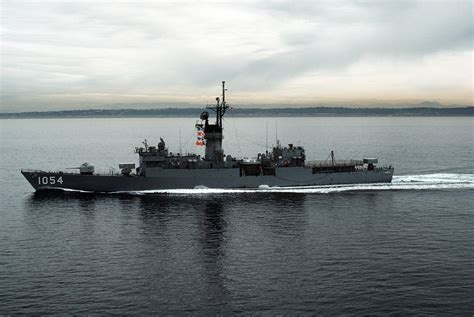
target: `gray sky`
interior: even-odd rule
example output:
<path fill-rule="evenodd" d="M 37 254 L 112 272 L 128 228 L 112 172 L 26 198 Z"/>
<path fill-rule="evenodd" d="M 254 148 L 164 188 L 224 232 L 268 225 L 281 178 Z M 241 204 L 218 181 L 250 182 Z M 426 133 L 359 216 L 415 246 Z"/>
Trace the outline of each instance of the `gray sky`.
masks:
<path fill-rule="evenodd" d="M 444 103 L 473 104 L 473 1 L 320 1 L 218 2 L 102 1 L 41 1 L 1 0 L 1 111 L 19 111 L 97 107 L 104 104 L 123 103 L 150 103 L 185 102 L 193 104 L 205 104 L 214 100 L 222 80 L 227 80 L 230 101 L 236 104 L 256 105 L 263 104 L 283 104 L 306 105 L 343 103 L 357 105 L 392 104 L 430 100 Z"/>

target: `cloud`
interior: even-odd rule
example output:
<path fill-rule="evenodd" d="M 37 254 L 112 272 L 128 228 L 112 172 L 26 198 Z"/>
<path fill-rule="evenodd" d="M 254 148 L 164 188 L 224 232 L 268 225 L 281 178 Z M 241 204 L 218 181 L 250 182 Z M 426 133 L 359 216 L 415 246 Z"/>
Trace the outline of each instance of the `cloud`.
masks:
<path fill-rule="evenodd" d="M 281 92 L 292 86 L 291 96 L 314 91 L 300 100 L 338 101 L 336 95 L 329 99 L 314 90 L 324 77 L 331 78 L 332 90 L 343 90 L 356 101 L 361 95 L 348 88 L 354 76 L 353 69 L 358 65 L 393 71 L 395 76 L 379 75 L 389 84 L 399 87 L 400 98 L 419 98 L 417 92 L 432 87 L 432 99 L 472 103 L 472 60 L 465 57 L 472 53 L 473 22 L 471 1 L 444 2 L 420 1 L 342 1 L 338 2 L 320 1 L 236 3 L 221 2 L 205 3 L 175 3 L 144 1 L 115 2 L 105 1 L 90 3 L 63 1 L 4 1 L 2 9 L 1 92 L 1 106 L 4 111 L 90 106 L 120 102 L 156 102 L 177 101 L 201 103 L 212 99 L 219 82 L 224 79 L 230 82 L 236 100 L 249 103 L 265 101 L 277 103 L 285 97 Z M 436 68 L 437 78 L 426 77 L 403 89 L 403 75 L 434 72 L 433 60 L 457 59 L 443 69 Z M 365 86 L 358 85 L 370 98 L 383 99 L 376 91 L 380 85 L 373 79 Z M 452 71 L 463 72 L 455 86 L 450 81 Z"/>
<path fill-rule="evenodd" d="M 332 6 L 313 5 L 310 1 L 296 6 L 280 3 L 270 8 L 285 18 L 298 16 L 309 23 L 302 23 L 294 30 L 282 34 L 283 42 L 289 46 L 289 50 L 252 62 L 243 73 L 255 79 L 254 85 L 264 86 L 307 72 L 324 69 L 337 69 L 347 67 L 360 60 L 368 57 L 376 60 L 381 58 L 392 59 L 415 59 L 442 51 L 463 50 L 472 50 L 473 29 L 472 10 L 472 2 L 465 1 L 454 4 L 445 2 L 422 2 L 409 6 L 406 1 L 398 5 L 386 2 L 370 3 L 366 5 L 343 6 L 340 10 L 333 10 Z"/>

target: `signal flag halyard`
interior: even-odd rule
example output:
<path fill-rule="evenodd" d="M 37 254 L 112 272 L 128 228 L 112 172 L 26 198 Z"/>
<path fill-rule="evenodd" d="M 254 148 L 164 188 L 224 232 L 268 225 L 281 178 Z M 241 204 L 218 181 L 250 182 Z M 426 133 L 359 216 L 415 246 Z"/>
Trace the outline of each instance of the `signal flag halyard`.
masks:
<path fill-rule="evenodd" d="M 204 146 L 205 144 L 204 139 L 204 135 L 203 126 L 201 124 L 197 124 L 196 126 L 197 132 L 197 138 L 196 145 L 199 146 Z"/>

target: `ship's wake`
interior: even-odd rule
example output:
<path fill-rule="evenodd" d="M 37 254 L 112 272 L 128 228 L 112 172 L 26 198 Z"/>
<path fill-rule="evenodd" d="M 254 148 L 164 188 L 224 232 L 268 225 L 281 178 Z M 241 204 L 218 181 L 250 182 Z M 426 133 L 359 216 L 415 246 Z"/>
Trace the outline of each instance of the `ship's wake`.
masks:
<path fill-rule="evenodd" d="M 320 194 L 326 194 L 343 192 L 362 191 L 376 191 L 399 190 L 432 190 L 455 189 L 474 189 L 474 174 L 459 174 L 438 173 L 434 174 L 394 176 L 391 183 L 357 184 L 339 185 L 311 186 L 285 187 L 273 187 L 266 185 L 261 185 L 256 189 L 236 189 L 210 188 L 199 186 L 193 189 L 178 189 L 156 190 L 151 190 L 128 192 L 126 193 L 139 195 L 154 194 L 189 195 L 218 194 L 253 193 L 294 193 L 309 194 L 313 193 Z"/>

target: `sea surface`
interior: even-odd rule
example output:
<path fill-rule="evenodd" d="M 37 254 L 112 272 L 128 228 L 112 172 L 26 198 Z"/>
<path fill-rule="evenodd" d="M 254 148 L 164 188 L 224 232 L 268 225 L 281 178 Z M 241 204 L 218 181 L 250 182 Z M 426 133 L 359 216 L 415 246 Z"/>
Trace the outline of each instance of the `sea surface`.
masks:
<path fill-rule="evenodd" d="M 275 143 L 304 145 L 309 160 L 326 159 L 333 149 L 337 158 L 379 157 L 379 163 L 396 166 L 393 184 L 328 186 L 301 188 L 279 188 L 264 186 L 254 190 L 199 189 L 102 194 L 70 192 L 36 193 L 20 173 L 21 168 L 53 170 L 76 167 L 85 162 L 93 163 L 98 171 L 117 170 L 118 163 L 137 163 L 134 150 L 145 139 L 154 146 L 163 136 L 171 152 L 204 152 L 195 146 L 194 118 L 65 119 L 0 120 L 0 314 L 170 314 L 225 315 L 229 314 L 308 315 L 474 315 L 474 118 L 398 118 L 382 117 L 328 118 L 235 118 L 228 116 L 225 121 L 224 152 L 241 157 L 254 157 Z"/>

